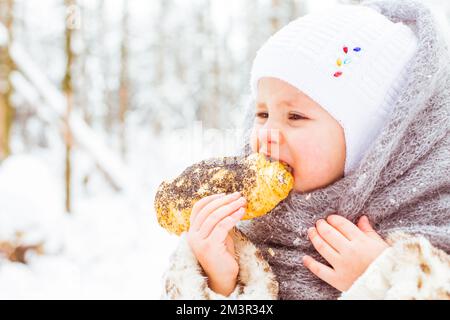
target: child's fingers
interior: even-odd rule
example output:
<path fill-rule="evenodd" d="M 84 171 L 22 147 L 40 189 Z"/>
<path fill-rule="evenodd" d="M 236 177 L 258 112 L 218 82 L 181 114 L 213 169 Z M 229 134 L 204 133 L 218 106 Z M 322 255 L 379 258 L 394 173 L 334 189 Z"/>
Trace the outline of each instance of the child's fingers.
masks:
<path fill-rule="evenodd" d="M 331 285 L 334 283 L 334 270 L 327 266 L 321 263 L 320 263 L 311 257 L 306 255 L 303 258 L 303 262 L 306 267 L 314 274 L 319 278 Z"/>
<path fill-rule="evenodd" d="M 323 239 L 332 247 L 338 252 L 340 253 L 348 247 L 349 242 L 340 232 L 330 225 L 324 220 L 320 219 L 316 224 L 316 229 L 321 237 Z"/>
<path fill-rule="evenodd" d="M 361 235 L 361 231 L 357 226 L 347 219 L 341 216 L 337 215 L 331 215 L 327 217 L 327 222 L 332 226 L 335 228 L 345 236 L 350 241 L 356 238 Z"/>
<path fill-rule="evenodd" d="M 226 193 L 222 193 L 220 194 L 216 194 L 209 196 L 203 198 L 196 202 L 193 207 L 192 210 L 190 218 L 190 223 L 192 226 L 193 222 L 198 214 L 203 208 L 205 206 L 209 203 L 216 199 L 224 196 L 225 194 Z"/>
<path fill-rule="evenodd" d="M 335 263 L 339 257 L 339 254 L 326 242 L 322 239 L 315 228 L 310 228 L 308 231 L 308 235 L 314 247 L 321 256 L 327 260 L 334 267 Z"/>
<path fill-rule="evenodd" d="M 240 197 L 240 193 L 239 192 L 235 192 L 235 193 L 227 195 L 226 196 L 215 199 L 204 206 L 198 213 L 193 222 L 192 226 L 193 230 L 198 231 L 206 218 L 214 211 L 223 206 L 239 198 Z"/>
<path fill-rule="evenodd" d="M 198 231 L 201 239 L 207 238 L 215 226 L 222 220 L 226 217 L 235 212 L 241 207 L 245 205 L 246 202 L 245 198 L 242 197 L 230 203 L 219 208 L 212 213 L 206 218 Z"/>
<path fill-rule="evenodd" d="M 245 208 L 241 208 L 235 212 L 221 221 L 215 226 L 210 235 L 209 238 L 212 242 L 216 243 L 220 243 L 225 241 L 229 232 L 241 219 L 244 216 L 245 212 Z"/>
<path fill-rule="evenodd" d="M 362 216 L 359 220 L 357 224 L 358 228 L 368 236 L 374 239 L 381 240 L 383 240 L 372 227 L 367 217 L 368 216 Z"/>

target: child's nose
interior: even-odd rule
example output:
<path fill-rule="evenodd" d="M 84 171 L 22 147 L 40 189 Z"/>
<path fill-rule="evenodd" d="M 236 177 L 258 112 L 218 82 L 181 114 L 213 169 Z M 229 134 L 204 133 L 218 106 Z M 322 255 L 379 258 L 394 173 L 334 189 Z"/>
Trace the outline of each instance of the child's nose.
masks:
<path fill-rule="evenodd" d="M 270 129 L 262 128 L 259 132 L 258 146 L 257 151 L 276 157 L 279 153 L 279 147 L 283 144 L 284 140 L 283 135 L 279 129 Z"/>
<path fill-rule="evenodd" d="M 259 137 L 261 142 L 268 143 L 274 143 L 281 144 L 283 141 L 283 136 L 280 130 L 278 129 L 261 128 L 259 132 Z"/>

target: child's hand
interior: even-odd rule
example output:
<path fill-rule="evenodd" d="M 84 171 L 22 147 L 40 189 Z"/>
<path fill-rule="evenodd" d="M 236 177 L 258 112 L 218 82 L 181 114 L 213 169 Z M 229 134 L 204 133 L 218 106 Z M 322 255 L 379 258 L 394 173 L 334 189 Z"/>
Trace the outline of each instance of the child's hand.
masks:
<path fill-rule="evenodd" d="M 337 289 L 341 291 L 345 291 L 349 289 L 357 278 L 363 274 L 366 268 L 389 246 L 372 228 L 367 217 L 364 216 L 359 219 L 357 226 L 342 216 L 332 215 L 325 220 L 321 219 L 316 224 L 316 228 L 313 227 L 308 230 L 308 235 L 314 247 L 319 253 L 332 267 L 332 268 L 318 262 L 310 256 L 304 256 L 303 261 L 306 267 L 318 277 Z"/>
<path fill-rule="evenodd" d="M 239 271 L 239 266 L 235 257 L 234 244 L 229 232 L 243 216 L 246 210 L 243 207 L 247 202 L 238 192 L 230 195 L 219 194 L 206 197 L 196 202 L 193 207 L 190 219 L 190 228 L 187 235 L 187 240 L 197 259 L 208 277 L 209 283 L 209 287 L 216 292 L 223 295 L 228 296 L 235 288 Z"/>

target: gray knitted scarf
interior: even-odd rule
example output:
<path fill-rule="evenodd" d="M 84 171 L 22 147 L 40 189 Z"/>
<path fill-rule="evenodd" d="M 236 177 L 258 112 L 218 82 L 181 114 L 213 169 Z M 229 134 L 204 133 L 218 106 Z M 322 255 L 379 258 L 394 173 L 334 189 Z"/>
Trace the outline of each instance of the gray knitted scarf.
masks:
<path fill-rule="evenodd" d="M 307 254 L 324 261 L 315 251 L 307 237 L 307 229 L 315 224 L 317 220 L 336 212 L 354 222 L 363 214 L 367 214 L 375 229 L 383 236 L 396 231 L 424 235 L 437 247 L 450 253 L 450 138 L 449 134 L 450 120 L 450 59 L 447 46 L 429 9 L 416 1 L 384 1 L 366 2 L 362 4 L 376 8 L 394 22 L 402 21 L 413 29 L 419 39 L 418 52 L 410 63 L 406 84 L 393 107 L 393 112 L 384 127 L 355 171 L 330 185 L 306 194 L 291 192 L 289 196 L 268 214 L 262 217 L 240 223 L 238 227 L 261 251 L 271 266 L 280 284 L 280 299 L 335 299 L 341 293 L 316 277 L 302 265 L 302 256 Z M 241 150 L 241 154 L 250 154 L 249 137 L 254 118 L 254 106 L 251 102 L 247 108 L 245 120 L 245 145 Z"/>

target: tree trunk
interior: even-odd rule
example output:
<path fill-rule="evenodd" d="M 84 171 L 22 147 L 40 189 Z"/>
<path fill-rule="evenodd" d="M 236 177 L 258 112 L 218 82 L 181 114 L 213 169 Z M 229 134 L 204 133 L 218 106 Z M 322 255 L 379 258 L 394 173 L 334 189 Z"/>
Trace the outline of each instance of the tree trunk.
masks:
<path fill-rule="evenodd" d="M 70 213 L 72 209 L 71 184 L 72 186 L 72 151 L 73 141 L 71 129 L 69 124 L 70 122 L 70 118 L 73 107 L 73 94 L 72 71 L 72 67 L 74 60 L 74 54 L 72 50 L 72 41 L 74 25 L 73 21 L 68 21 L 72 18 L 67 16 L 65 31 L 65 42 L 66 64 L 65 73 L 62 84 L 63 91 L 65 94 L 67 103 L 64 122 L 65 162 L 65 207 L 67 212 Z M 66 10 L 70 15 L 71 9 L 75 4 L 75 0 L 65 0 Z"/>
<path fill-rule="evenodd" d="M 0 44 L 0 162 L 11 154 L 10 143 L 11 129 L 14 116 L 14 110 L 11 101 L 13 90 L 10 77 L 12 72 L 14 69 L 14 64 L 10 56 L 9 48 L 12 41 L 13 31 L 12 33 L 13 25 L 13 8 L 14 4 L 13 0 L 0 0 L 0 18 L 6 29 L 8 34 L 8 40 L 2 47 Z"/>
<path fill-rule="evenodd" d="M 128 26 L 129 14 L 128 5 L 126 1 L 124 1 L 124 6 L 122 24 L 122 32 L 121 55 L 121 66 L 120 77 L 119 100 L 119 121 L 120 129 L 119 133 L 120 145 L 120 149 L 121 155 L 123 160 L 125 160 L 127 148 L 126 135 L 126 114 L 128 110 L 129 100 L 129 87 L 128 64 L 128 35 L 129 37 Z"/>
<path fill-rule="evenodd" d="M 281 5 L 280 0 L 272 0 L 272 12 L 270 20 L 270 22 L 272 29 L 272 33 L 274 33 L 280 29 L 280 10 Z"/>

